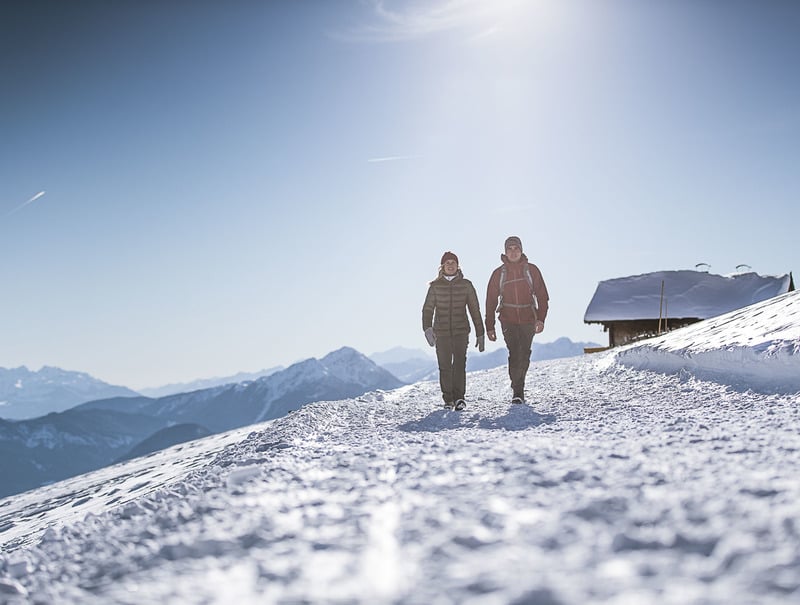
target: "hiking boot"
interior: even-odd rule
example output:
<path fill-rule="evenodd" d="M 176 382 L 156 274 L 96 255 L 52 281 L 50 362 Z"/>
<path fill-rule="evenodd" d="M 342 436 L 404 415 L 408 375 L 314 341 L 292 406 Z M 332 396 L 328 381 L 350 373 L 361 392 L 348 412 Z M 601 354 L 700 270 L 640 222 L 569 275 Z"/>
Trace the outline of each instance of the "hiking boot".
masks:
<path fill-rule="evenodd" d="M 445 402 L 443 407 L 447 410 L 454 410 L 455 408 L 455 403 L 453 402 Z"/>
<path fill-rule="evenodd" d="M 460 399 L 455 402 L 454 407 L 453 409 L 457 411 L 464 410 L 466 407 L 466 403 L 464 399 Z"/>
<path fill-rule="evenodd" d="M 523 398 L 518 396 L 514 396 L 511 400 L 511 403 L 514 404 L 522 404 L 524 403 L 524 399 Z"/>

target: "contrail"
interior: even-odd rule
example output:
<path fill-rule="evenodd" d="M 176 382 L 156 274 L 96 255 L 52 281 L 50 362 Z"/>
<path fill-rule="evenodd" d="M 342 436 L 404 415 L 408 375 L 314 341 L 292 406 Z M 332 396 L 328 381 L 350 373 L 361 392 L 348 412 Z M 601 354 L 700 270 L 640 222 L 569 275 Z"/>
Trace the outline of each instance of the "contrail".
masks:
<path fill-rule="evenodd" d="M 8 213 L 7 216 L 10 216 L 24 207 L 32 203 L 40 198 L 45 195 L 46 191 L 40 191 L 31 198 L 25 202 Z"/>
<path fill-rule="evenodd" d="M 422 157 L 418 155 L 409 155 L 407 156 L 391 156 L 387 157 L 371 158 L 366 161 L 372 163 L 380 162 L 384 162 L 402 160 L 416 159 Z"/>

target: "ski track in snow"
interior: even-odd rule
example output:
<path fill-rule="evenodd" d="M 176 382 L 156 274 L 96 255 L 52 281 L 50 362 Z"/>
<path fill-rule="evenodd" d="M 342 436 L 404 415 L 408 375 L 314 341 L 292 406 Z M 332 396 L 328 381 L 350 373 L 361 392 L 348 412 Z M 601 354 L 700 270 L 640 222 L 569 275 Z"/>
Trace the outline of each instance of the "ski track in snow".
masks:
<path fill-rule="evenodd" d="M 779 604 L 800 602 L 800 393 L 766 393 L 699 379 L 686 370 L 667 374 L 630 366 L 637 355 L 650 361 L 655 342 L 613 353 L 532 364 L 529 374 L 530 405 L 510 405 L 505 367 L 468 374 L 468 408 L 461 413 L 441 410 L 438 383 L 426 382 L 345 401 L 313 403 L 283 418 L 189 443 L 0 501 L 0 603 L 354 603 L 546 605 L 595 603 L 722 604 Z M 797 365 L 800 357 L 784 349 L 784 363 Z"/>

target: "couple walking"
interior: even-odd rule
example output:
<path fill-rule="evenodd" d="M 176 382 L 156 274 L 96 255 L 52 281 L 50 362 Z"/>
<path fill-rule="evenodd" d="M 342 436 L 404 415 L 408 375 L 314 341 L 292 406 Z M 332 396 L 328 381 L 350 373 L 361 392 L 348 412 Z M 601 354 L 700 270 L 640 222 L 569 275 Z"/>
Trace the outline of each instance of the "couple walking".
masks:
<path fill-rule="evenodd" d="M 466 370 L 466 357 L 470 330 L 468 310 L 476 330 L 476 346 L 480 352 L 484 352 L 486 336 L 491 341 L 496 341 L 495 316 L 497 312 L 508 353 L 508 367 L 512 391 L 512 403 L 524 403 L 525 378 L 530 363 L 531 347 L 534 334 L 542 332 L 548 310 L 549 296 L 539 268 L 525 257 L 519 236 L 509 236 L 505 242 L 505 253 L 501 254 L 502 264 L 493 271 L 487 287 L 485 326 L 481 319 L 479 301 L 473 284 L 462 275 L 457 255 L 450 251 L 443 253 L 438 277 L 430 283 L 422 312 L 422 326 L 429 345 L 436 347 L 441 390 L 445 408 L 460 410 L 465 408 Z"/>

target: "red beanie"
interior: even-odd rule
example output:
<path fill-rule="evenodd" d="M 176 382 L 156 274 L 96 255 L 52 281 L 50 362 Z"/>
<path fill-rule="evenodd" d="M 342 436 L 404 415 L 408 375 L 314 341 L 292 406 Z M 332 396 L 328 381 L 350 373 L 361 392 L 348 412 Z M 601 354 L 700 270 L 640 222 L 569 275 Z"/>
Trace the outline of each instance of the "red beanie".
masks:
<path fill-rule="evenodd" d="M 459 261 L 458 258 L 453 252 L 449 251 L 447 251 L 442 256 L 440 264 L 443 265 L 448 260 L 454 260 L 458 265 Z"/>

